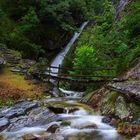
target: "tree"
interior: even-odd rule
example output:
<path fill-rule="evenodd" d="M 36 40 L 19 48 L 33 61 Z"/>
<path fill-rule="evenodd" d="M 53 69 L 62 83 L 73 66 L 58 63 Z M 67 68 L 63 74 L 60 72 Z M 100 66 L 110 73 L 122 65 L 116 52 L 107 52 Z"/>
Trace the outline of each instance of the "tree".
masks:
<path fill-rule="evenodd" d="M 75 68 L 79 68 L 86 69 L 91 68 L 93 67 L 96 60 L 94 56 L 94 51 L 93 47 L 87 46 L 89 45 L 85 45 L 83 46 L 82 46 L 76 49 L 75 56 L 75 58 L 73 62 Z M 82 71 L 82 72 L 78 70 L 77 70 L 74 72 L 78 74 L 91 75 L 92 73 L 93 72 L 86 70 L 88 71 Z"/>

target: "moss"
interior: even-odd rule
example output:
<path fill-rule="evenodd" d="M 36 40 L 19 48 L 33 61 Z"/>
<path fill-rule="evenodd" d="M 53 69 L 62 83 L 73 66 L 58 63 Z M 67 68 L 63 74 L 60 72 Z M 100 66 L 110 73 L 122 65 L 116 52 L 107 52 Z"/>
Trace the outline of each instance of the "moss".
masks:
<path fill-rule="evenodd" d="M 22 57 L 22 56 L 21 52 L 20 52 L 16 50 L 10 50 L 12 54 L 16 57 Z"/>
<path fill-rule="evenodd" d="M 46 106 L 51 106 L 59 108 L 59 107 L 62 108 L 66 108 L 64 107 L 69 108 L 69 107 L 72 108 L 74 107 L 75 109 L 75 107 L 80 109 L 84 109 L 87 110 L 92 113 L 95 111 L 87 105 L 84 105 L 80 103 L 71 103 L 56 101 L 52 101 L 50 102 L 44 103 L 41 105 Z"/>
<path fill-rule="evenodd" d="M 112 91 L 110 92 L 109 92 L 107 96 L 107 100 L 109 104 L 109 105 L 113 107 L 114 106 L 117 99 L 120 94 L 123 94 L 121 93 L 116 91 Z"/>
<path fill-rule="evenodd" d="M 23 79 L 25 78 L 21 75 L 12 73 L 9 68 L 6 67 L 3 72 L 3 73 L 0 74 L 0 105 L 5 105 L 9 104 L 9 105 L 13 103 L 15 101 L 22 98 L 40 98 L 43 94 L 43 92 L 45 88 L 45 86 L 40 84 L 38 85 L 33 84 L 32 81 L 27 81 Z"/>

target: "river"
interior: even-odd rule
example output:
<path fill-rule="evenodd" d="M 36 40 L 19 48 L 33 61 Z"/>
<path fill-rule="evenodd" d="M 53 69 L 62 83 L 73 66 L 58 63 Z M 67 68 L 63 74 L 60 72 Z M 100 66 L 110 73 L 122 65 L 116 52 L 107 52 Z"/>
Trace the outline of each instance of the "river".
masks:
<path fill-rule="evenodd" d="M 17 124 L 22 127 L 21 128 L 16 125 L 14 127 L 15 130 L 9 131 L 8 132 L 9 129 L 4 130 L 1 134 L 0 137 L 1 139 L 1 135 L 4 136 L 4 140 L 30 140 L 28 139 L 23 139 L 22 136 L 26 134 L 32 134 L 37 138 L 39 139 L 36 140 L 120 140 L 124 140 L 117 132 L 116 128 L 102 122 L 103 117 L 96 113 L 89 107 L 85 105 L 78 103 L 79 98 L 81 98 L 83 93 L 72 91 L 67 91 L 63 89 L 60 89 L 61 91 L 65 96 L 62 98 L 58 97 L 58 98 L 43 99 L 43 101 L 38 101 L 34 103 L 26 102 L 26 101 L 22 103 L 22 102 L 18 104 L 13 107 L 7 109 L 7 111 L 3 111 L 5 115 L 9 114 L 8 110 L 12 110 L 15 115 L 21 115 L 20 117 L 16 117 L 12 119 L 11 123 L 15 121 L 17 123 L 13 123 L 14 124 L 18 123 Z M 70 48 L 78 38 L 82 32 L 85 27 L 87 26 L 88 22 L 84 22 L 81 26 L 79 30 L 79 32 L 75 32 L 72 38 L 68 44 L 56 57 L 52 62 L 51 65 L 56 67 L 61 64 L 64 58 L 64 57 L 69 50 Z M 48 108 L 53 112 L 56 114 L 56 119 L 55 119 L 49 123 L 45 120 L 48 114 Z M 54 125 L 54 124 L 58 125 L 58 129 L 53 133 L 48 133 L 47 130 L 50 126 Z M 28 106 L 34 107 L 35 108 L 30 110 L 32 111 L 26 113 L 24 117 L 21 111 L 26 111 L 24 110 L 28 111 Z M 42 107 L 41 105 L 46 103 L 49 104 L 49 107 Z M 57 69 L 51 69 L 51 71 L 55 72 L 59 72 L 55 70 Z M 23 128 L 22 126 L 23 121 L 25 124 Z M 27 125 L 30 121 L 32 125 Z M 32 122 L 36 122 L 35 123 L 34 127 Z M 54 110 L 58 110 L 57 114 Z M 11 124 L 10 128 L 13 128 L 12 124 Z M 18 106 L 19 111 L 18 113 L 17 108 Z M 39 105 L 38 107 L 35 105 Z M 21 112 L 21 114 L 17 114 L 20 113 Z M 52 117 L 49 118 L 52 119 Z M 11 116 L 11 111 L 10 114 Z"/>

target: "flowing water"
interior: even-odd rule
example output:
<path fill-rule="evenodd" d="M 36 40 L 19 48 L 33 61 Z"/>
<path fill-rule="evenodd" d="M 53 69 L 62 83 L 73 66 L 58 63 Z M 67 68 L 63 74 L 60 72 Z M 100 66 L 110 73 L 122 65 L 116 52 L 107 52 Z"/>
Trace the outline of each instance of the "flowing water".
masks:
<path fill-rule="evenodd" d="M 102 122 L 102 118 L 104 117 L 94 113 L 93 110 L 88 107 L 84 105 L 73 102 L 72 103 L 73 100 L 66 99 L 65 101 L 62 99 L 58 98 L 58 100 L 56 99 L 51 100 L 47 100 L 48 104 L 50 101 L 55 107 L 55 103 L 60 104 L 65 104 L 65 108 L 63 105 L 63 107 L 65 110 L 66 111 L 58 114 L 57 115 L 57 121 L 52 122 L 49 124 L 44 124 L 40 126 L 32 127 L 25 127 L 17 131 L 13 132 L 3 132 L 3 133 L 5 136 L 5 140 L 23 140 L 18 138 L 26 134 L 32 134 L 37 137 L 44 137 L 44 135 L 46 139 L 43 140 L 123 140 L 122 139 L 122 137 L 117 133 L 116 129 L 109 125 Z M 47 133 L 46 132 L 47 129 L 54 124 L 60 125 L 58 126 L 60 127 L 56 130 L 55 134 Z M 56 105 L 57 107 L 59 106 L 57 105 Z M 73 111 L 70 110 L 74 109 L 73 110 Z M 74 110 L 75 108 L 75 112 Z"/>
<path fill-rule="evenodd" d="M 78 38 L 85 27 L 87 26 L 88 22 L 87 20 L 86 22 L 84 22 L 81 26 L 79 30 L 79 32 L 75 32 L 73 36 L 65 48 L 59 53 L 58 54 L 51 63 L 51 66 L 59 67 L 59 66 L 62 62 L 65 56 L 69 50 L 70 48 Z M 51 72 L 58 73 L 58 69 L 53 68 L 52 67 Z M 54 74 L 52 75 L 56 75 L 58 74 Z"/>
<path fill-rule="evenodd" d="M 116 17 L 117 19 L 120 15 L 120 14 L 124 9 L 128 2 L 128 0 L 120 0 L 119 4 L 116 9 Z"/>
<path fill-rule="evenodd" d="M 57 133 L 57 134 L 61 135 L 67 140 L 121 140 L 121 138 L 117 133 L 116 129 L 102 122 L 102 120 L 103 116 L 93 114 L 84 109 L 80 109 L 80 110 L 70 113 L 69 110 L 66 110 L 66 112 L 59 115 L 61 121 L 68 121 L 70 124 L 66 126 L 61 126 Z M 87 26 L 88 22 L 84 22 L 80 28 L 80 32 L 75 32 L 74 35 L 68 44 L 56 57 L 52 62 L 51 65 L 52 66 L 58 67 L 62 62 L 65 56 L 71 47 L 80 35 L 83 29 Z M 60 88 L 60 91 L 64 94 L 65 98 L 69 97 L 72 99 L 67 101 L 68 104 L 76 101 L 73 99 L 77 99 L 81 98 L 84 93 L 85 92 L 80 92 L 64 90 L 65 89 Z M 52 67 L 51 72 L 56 73 L 58 73 L 58 69 L 53 68 Z M 53 74 L 53 76 L 57 76 L 57 74 Z M 58 102 L 62 102 L 61 100 Z"/>
<path fill-rule="evenodd" d="M 77 103 L 79 98 L 81 98 L 84 92 L 80 92 L 68 91 L 60 88 L 61 92 L 66 96 L 62 98 L 53 98 L 47 99 L 46 103 L 51 103 L 51 106 L 54 107 L 63 108 L 64 111 L 58 114 L 57 115 L 57 120 L 49 124 L 48 123 L 38 126 L 38 125 L 34 127 L 25 127 L 17 131 L 11 132 L 4 131 L 2 134 L 5 136 L 5 140 L 23 140 L 19 138 L 26 134 L 33 134 L 38 137 L 43 136 L 43 138 L 45 134 L 45 136 L 44 140 L 122 140 L 122 138 L 117 132 L 115 128 L 109 125 L 102 122 L 102 120 L 103 116 L 101 116 L 95 113 L 93 113 L 93 110 L 85 105 L 80 105 L 82 104 Z M 54 66 L 58 67 L 62 62 L 64 58 L 64 57 L 70 48 L 79 36 L 88 23 L 89 22 L 84 22 L 81 27 L 79 32 L 76 32 L 64 50 L 59 53 L 56 58 L 52 61 L 51 65 Z M 48 127 L 52 125 L 55 124 L 59 125 L 59 127 L 55 133 L 56 134 L 47 133 L 46 131 Z M 55 69 L 51 69 L 52 72 L 59 72 Z"/>

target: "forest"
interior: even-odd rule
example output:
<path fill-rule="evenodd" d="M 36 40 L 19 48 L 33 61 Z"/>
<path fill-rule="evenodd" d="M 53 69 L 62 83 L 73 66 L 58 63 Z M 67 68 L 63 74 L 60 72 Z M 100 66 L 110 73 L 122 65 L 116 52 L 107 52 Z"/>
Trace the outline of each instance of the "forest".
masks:
<path fill-rule="evenodd" d="M 11 0 L 0 0 L 0 140 L 140 140 L 140 23 L 140 4 L 139 0 Z"/>

